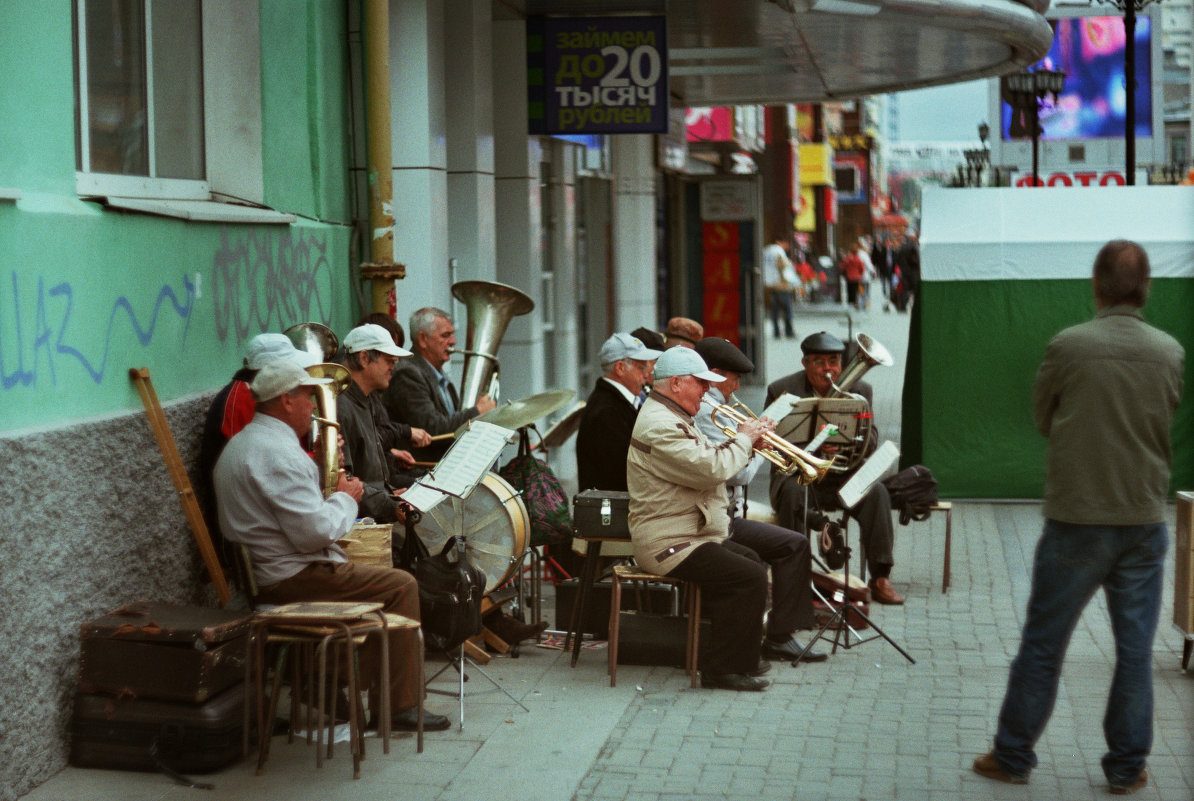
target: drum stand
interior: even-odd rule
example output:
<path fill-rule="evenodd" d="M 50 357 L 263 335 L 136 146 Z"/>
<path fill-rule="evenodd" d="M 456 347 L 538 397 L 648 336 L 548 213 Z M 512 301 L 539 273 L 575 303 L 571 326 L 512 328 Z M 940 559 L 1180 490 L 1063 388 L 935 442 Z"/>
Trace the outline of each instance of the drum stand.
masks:
<path fill-rule="evenodd" d="M 827 630 L 834 626 L 832 653 L 836 653 L 839 646 L 845 651 L 880 638 L 885 640 L 911 663 L 915 665 L 915 660 L 898 644 L 892 639 L 867 615 L 850 602 L 850 559 L 852 551 L 848 543 L 848 510 L 841 523 L 845 547 L 845 559 L 843 571 L 845 589 L 835 593 L 831 603 L 813 584 L 813 592 L 828 609 L 837 604 L 835 611 L 817 630 L 815 634 L 791 663 L 793 667 L 799 666 L 804 654 L 810 651 L 818 640 L 826 637 Z M 849 622 L 852 615 L 862 619 L 876 634 L 863 638 Z M 808 531 L 807 519 L 808 515 L 809 492 L 808 485 L 804 485 L 804 531 Z M 851 633 L 856 641 L 851 644 L 850 637 Z"/>
<path fill-rule="evenodd" d="M 462 641 L 456 650 L 445 652 L 449 662 L 427 680 L 428 685 L 449 668 L 456 669 L 459 678 L 458 689 L 453 691 L 427 687 L 427 692 L 458 697 L 459 703 L 460 729 L 463 729 L 464 720 L 465 682 L 469 680 L 464 670 L 466 664 L 478 672 L 496 688 L 517 704 L 525 711 L 529 712 L 528 708 L 503 687 L 475 661 L 465 653 L 465 645 Z M 464 518 L 464 505 L 465 497 L 452 496 L 451 500 L 460 531 L 458 535 L 467 544 L 466 528 Z"/>

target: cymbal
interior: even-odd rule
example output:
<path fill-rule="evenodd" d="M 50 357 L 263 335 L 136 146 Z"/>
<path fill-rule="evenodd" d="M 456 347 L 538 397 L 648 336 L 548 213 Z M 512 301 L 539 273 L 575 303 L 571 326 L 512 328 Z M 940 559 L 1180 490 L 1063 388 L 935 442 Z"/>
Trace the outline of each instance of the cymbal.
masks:
<path fill-rule="evenodd" d="M 539 449 L 550 450 L 562 446 L 578 430 L 586 405 L 586 401 L 581 401 L 563 417 L 550 427 L 540 442 L 535 444 L 532 449 Z"/>
<path fill-rule="evenodd" d="M 474 419 L 514 430 L 530 425 L 567 404 L 576 395 L 573 389 L 547 391 L 518 400 L 504 403 Z"/>

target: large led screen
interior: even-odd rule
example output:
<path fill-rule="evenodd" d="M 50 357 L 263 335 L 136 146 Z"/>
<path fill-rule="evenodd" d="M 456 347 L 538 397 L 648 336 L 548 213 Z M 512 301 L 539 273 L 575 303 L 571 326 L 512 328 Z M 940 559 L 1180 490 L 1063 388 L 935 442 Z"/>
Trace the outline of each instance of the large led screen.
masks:
<path fill-rule="evenodd" d="M 1123 138 L 1125 131 L 1126 105 L 1125 76 L 1125 53 L 1126 37 L 1122 18 L 1109 16 L 1058 19 L 1051 22 L 1055 31 L 1054 39 L 1047 57 L 1030 69 L 1046 68 L 1066 73 L 1065 88 L 1054 104 L 1050 96 L 1040 113 L 1043 139 Z M 1136 110 L 1135 131 L 1137 137 L 1151 137 L 1152 100 L 1151 95 L 1150 18 L 1138 17 L 1135 35 Z M 1004 140 L 1010 140 L 1009 131 L 1013 112 L 1006 102 L 1001 107 L 1001 129 Z"/>

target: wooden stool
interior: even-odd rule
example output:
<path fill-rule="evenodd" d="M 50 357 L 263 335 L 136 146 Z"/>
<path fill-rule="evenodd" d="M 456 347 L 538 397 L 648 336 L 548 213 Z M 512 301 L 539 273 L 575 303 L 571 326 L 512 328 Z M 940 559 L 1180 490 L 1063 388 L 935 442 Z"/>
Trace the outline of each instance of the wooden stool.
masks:
<path fill-rule="evenodd" d="M 622 589 L 622 581 L 636 584 L 652 582 L 674 585 L 687 595 L 687 617 L 685 669 L 689 673 L 693 689 L 697 686 L 701 596 L 699 585 L 678 578 L 643 572 L 633 566 L 617 565 L 613 567 L 613 578 L 611 590 L 608 655 L 609 663 L 610 686 L 616 686 L 616 680 Z"/>
<path fill-rule="evenodd" d="M 952 502 L 944 501 L 929 507 L 930 513 L 945 512 L 945 532 L 943 566 L 942 593 L 947 593 L 951 578 L 952 517 Z"/>
<path fill-rule="evenodd" d="M 300 602 L 280 606 L 259 612 L 254 622 L 255 657 L 251 662 L 256 669 L 257 719 L 259 742 L 258 774 L 262 773 L 268 752 L 286 658 L 290 655 L 292 699 L 288 742 L 293 742 L 300 683 L 299 658 L 305 654 L 307 663 L 307 741 L 311 743 L 311 730 L 315 730 L 316 766 L 323 767 L 323 726 L 327 714 L 328 736 L 327 757 L 333 756 L 335 709 L 327 710 L 325 702 L 328 687 L 338 687 L 339 659 L 334 656 L 338 648 L 342 650 L 348 665 L 347 685 L 348 689 L 350 738 L 355 778 L 360 778 L 360 760 L 365 756 L 363 707 L 361 701 L 358 649 L 370 635 L 376 635 L 381 642 L 378 684 L 379 709 L 373 711 L 377 719 L 384 752 L 388 754 L 391 718 L 389 690 L 389 629 L 401 627 L 418 630 L 420 645 L 420 687 L 423 679 L 422 634 L 419 622 L 401 616 L 383 612 L 379 602 Z M 265 673 L 265 648 L 267 644 L 281 646 L 268 703 L 262 691 Z M 423 706 L 419 702 L 416 746 L 421 753 L 423 742 Z M 327 683 L 328 650 L 333 650 L 332 684 Z M 314 727 L 312 724 L 311 700 L 316 699 Z M 318 687 L 313 687 L 316 663 L 318 667 Z M 249 712 L 246 704 L 246 733 Z"/>

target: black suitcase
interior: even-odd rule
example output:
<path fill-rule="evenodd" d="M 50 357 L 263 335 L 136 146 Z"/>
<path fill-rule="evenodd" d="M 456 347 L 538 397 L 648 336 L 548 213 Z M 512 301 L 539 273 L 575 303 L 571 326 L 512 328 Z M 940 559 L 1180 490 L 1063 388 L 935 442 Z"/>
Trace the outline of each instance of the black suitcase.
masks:
<path fill-rule="evenodd" d="M 105 695 L 77 694 L 71 728 L 70 764 L 81 767 L 153 771 L 158 770 L 168 773 L 202 773 L 217 770 L 242 757 L 244 684 L 226 690 L 202 704 L 197 704 L 143 699 L 121 699 Z"/>
<path fill-rule="evenodd" d="M 607 581 L 596 581 L 590 590 L 586 620 L 582 622 L 581 632 L 593 634 L 599 639 L 608 639 L 611 597 L 611 583 Z M 555 589 L 555 620 L 558 628 L 566 629 L 571 619 L 572 610 L 578 595 L 579 579 L 569 579 L 557 583 Z M 651 582 L 644 593 L 640 590 L 645 610 L 662 613 L 672 608 L 674 587 L 670 585 Z M 623 586 L 623 609 L 631 608 L 637 595 L 631 587 Z"/>
<path fill-rule="evenodd" d="M 251 614 L 204 607 L 171 605 L 145 601 L 136 601 L 107 615 L 82 624 L 79 690 L 85 694 L 105 693 L 151 699 L 201 703 L 243 680 Z"/>
<path fill-rule="evenodd" d="M 623 539 L 630 540 L 627 518 L 628 512 L 629 493 L 625 492 L 588 489 L 575 495 L 573 501 L 573 526 L 575 535 L 580 538 Z"/>

